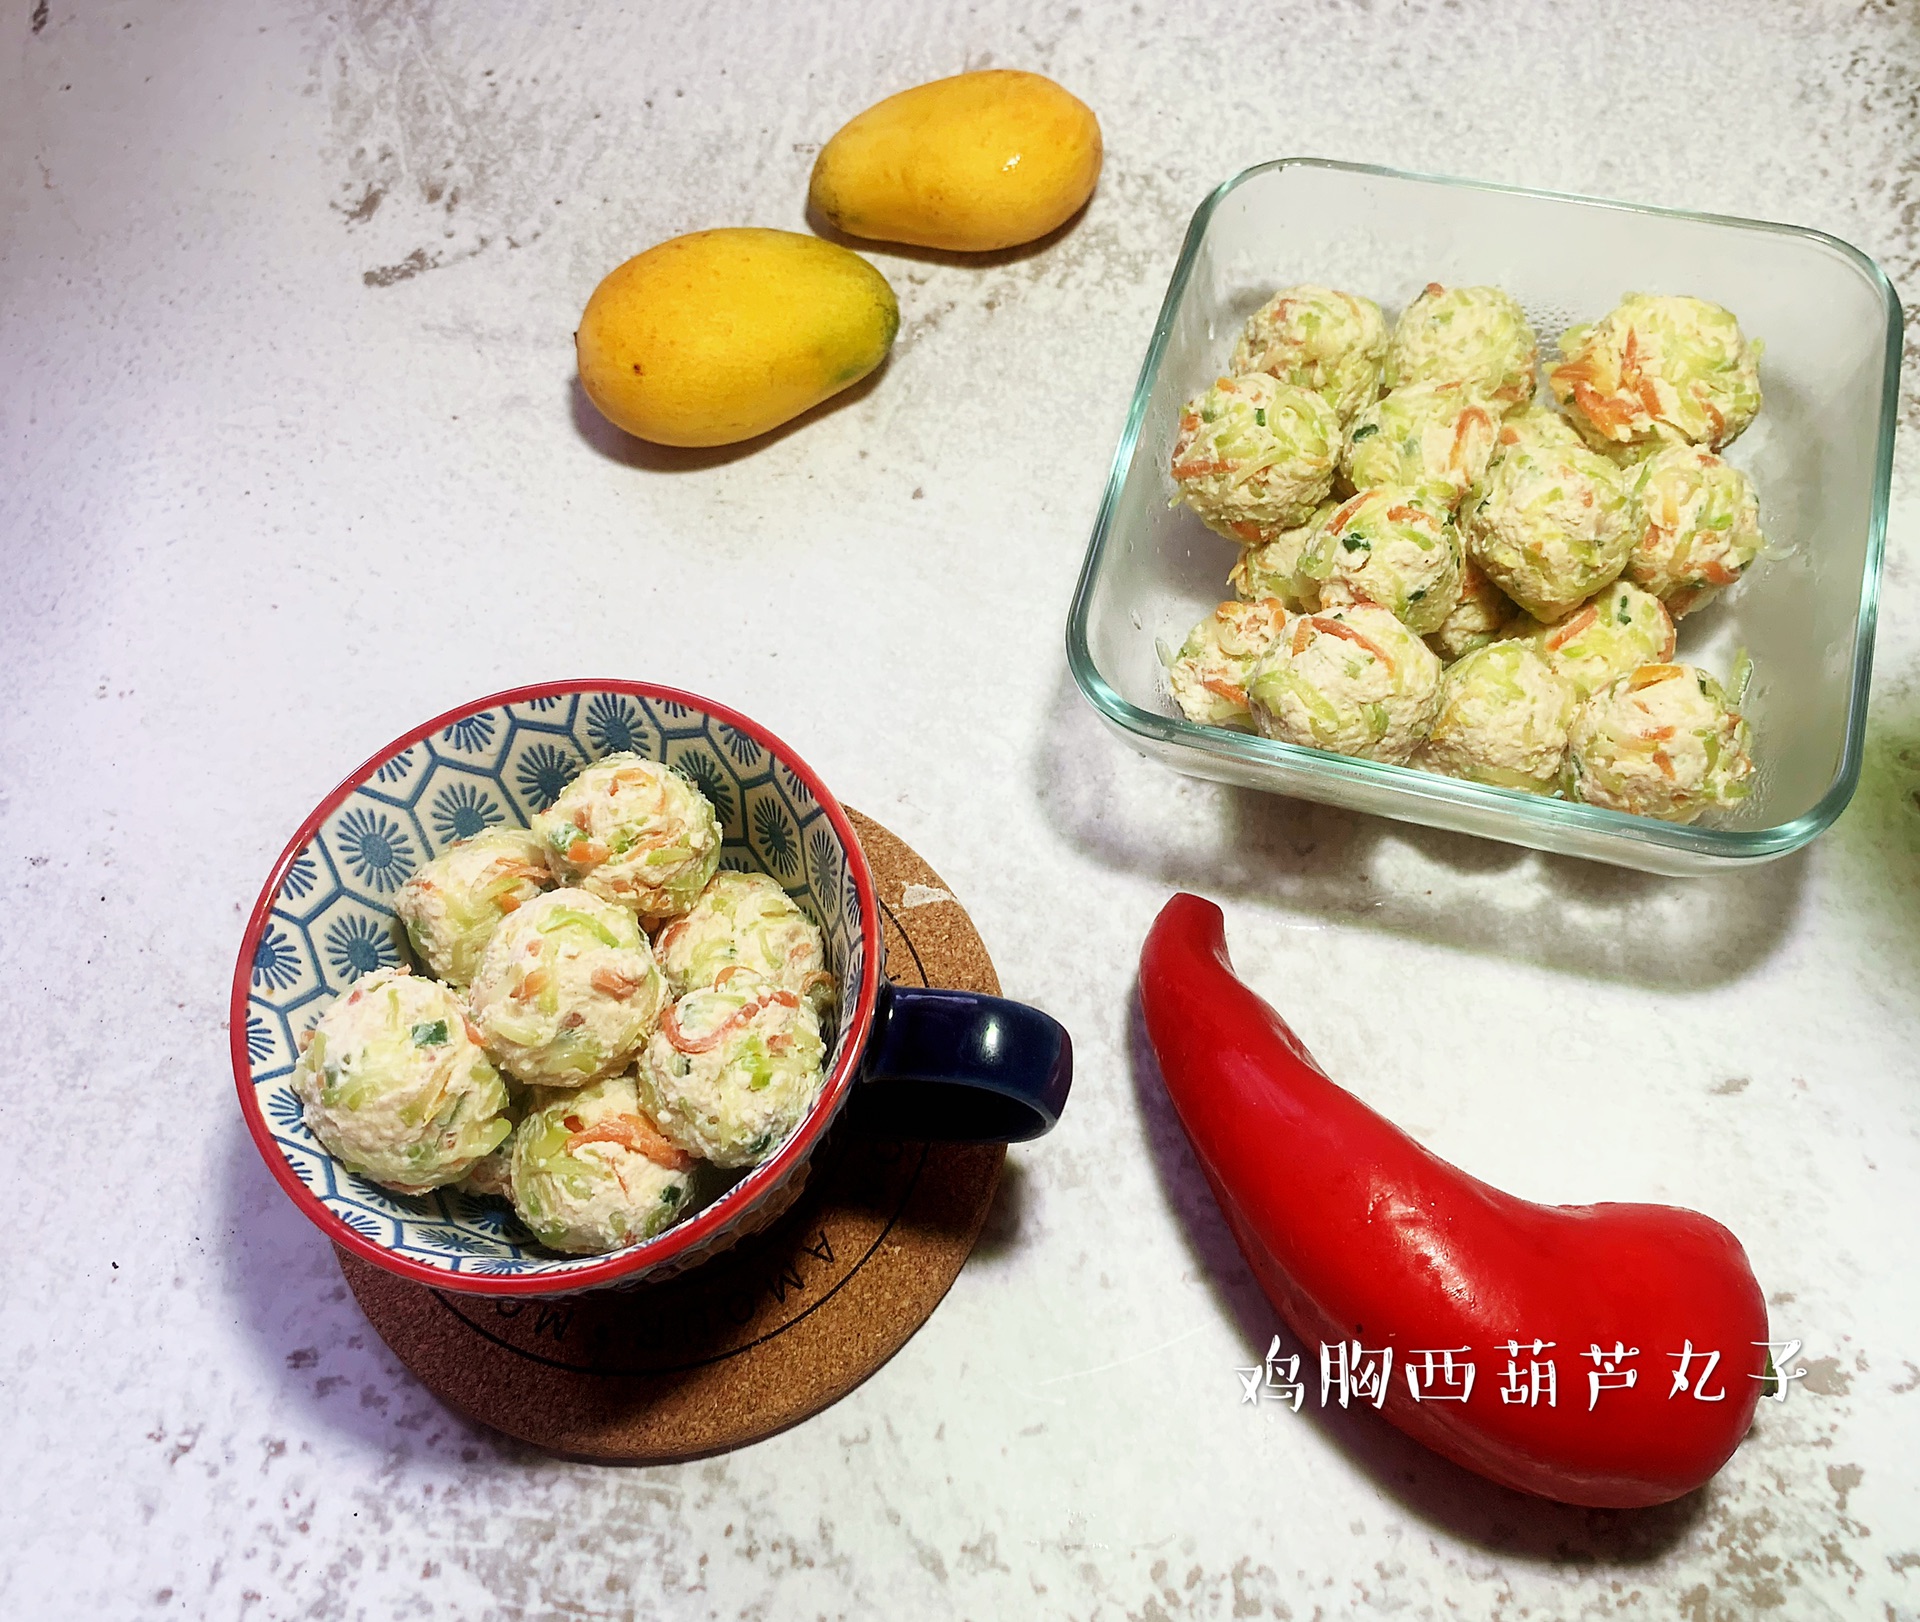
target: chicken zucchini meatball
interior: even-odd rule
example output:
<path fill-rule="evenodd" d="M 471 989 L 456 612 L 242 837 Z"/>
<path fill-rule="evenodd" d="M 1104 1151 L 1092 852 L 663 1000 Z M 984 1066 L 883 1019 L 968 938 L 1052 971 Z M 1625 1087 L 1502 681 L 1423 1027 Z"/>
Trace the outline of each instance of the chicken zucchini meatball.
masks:
<path fill-rule="evenodd" d="M 306 1037 L 291 1079 L 310 1128 L 325 1148 L 350 1169 L 400 1193 L 417 1194 L 460 1180 L 508 1137 L 508 1090 L 470 1028 L 458 997 L 446 987 L 396 967 L 367 974 L 328 1008 Z"/>
<path fill-rule="evenodd" d="M 1563 414 L 1546 406 L 1528 405 L 1508 414 L 1501 424 L 1495 454 L 1501 448 L 1524 442 L 1538 447 L 1591 448 Z"/>
<path fill-rule="evenodd" d="M 693 1158 L 666 1140 L 641 1106 L 634 1076 L 619 1074 L 564 1093 L 543 1092 L 513 1137 L 507 1179 L 512 1204 L 525 1226 L 548 1248 L 571 1254 L 602 1254 L 655 1236 L 685 1216 L 693 1204 Z"/>
<path fill-rule="evenodd" d="M 1581 700 L 1643 665 L 1662 663 L 1672 657 L 1676 635 L 1672 620 L 1658 599 L 1622 578 L 1607 586 L 1582 608 L 1549 626 L 1524 616 L 1508 628 L 1508 636 L 1529 641 L 1556 671 L 1568 679 Z"/>
<path fill-rule="evenodd" d="M 1183 715 L 1196 723 L 1246 731 L 1253 729 L 1246 684 L 1254 666 L 1286 632 L 1291 617 L 1277 598 L 1223 602 L 1189 634 L 1168 670 L 1171 692 Z"/>
<path fill-rule="evenodd" d="M 1250 317 L 1233 351 L 1229 369 L 1235 374 L 1263 373 L 1325 397 L 1343 423 L 1376 396 L 1388 339 L 1383 313 L 1371 300 L 1309 283 L 1281 290 Z"/>
<path fill-rule="evenodd" d="M 475 1163 L 455 1186 L 462 1192 L 476 1196 L 495 1196 L 511 1199 L 511 1160 L 513 1139 L 510 1134 L 502 1143 Z M 519 1118 L 511 1107 L 505 1117 L 511 1128 L 518 1126 Z M 521 1096 L 523 1101 L 531 1095 L 523 1089 Z"/>
<path fill-rule="evenodd" d="M 1634 294 L 1598 322 L 1571 327 L 1559 339 L 1562 360 L 1548 370 L 1548 385 L 1582 434 L 1598 446 L 1625 447 L 1669 439 L 1717 450 L 1734 440 L 1752 421 L 1762 402 L 1758 365 L 1762 346 L 1745 338 L 1732 312 L 1700 298 Z"/>
<path fill-rule="evenodd" d="M 1462 562 L 1460 595 L 1438 627 L 1425 638 L 1429 647 L 1445 662 L 1455 661 L 1498 637 L 1519 612 L 1511 600 L 1495 586 L 1469 557 Z"/>
<path fill-rule="evenodd" d="M 1388 610 L 1419 636 L 1432 632 L 1442 624 L 1459 597 L 1462 556 L 1459 539 L 1444 502 L 1403 488 L 1366 489 L 1342 504 L 1317 527 L 1302 557 L 1299 571 L 1315 583 L 1322 609 L 1370 603 Z"/>
<path fill-rule="evenodd" d="M 456 986 L 467 986 L 477 969 L 482 951 L 501 920 L 553 884 L 541 841 L 528 829 L 493 829 L 459 842 L 415 872 L 396 895 L 394 908 L 417 955 L 436 978 Z"/>
<path fill-rule="evenodd" d="M 1763 548 L 1757 497 L 1747 475 L 1710 452 L 1694 446 L 1674 445 L 1657 450 L 1640 464 L 1638 495 L 1646 519 L 1642 537 L 1628 557 L 1625 576 L 1660 599 L 1676 620 L 1694 610 L 1724 587 L 1734 584 Z"/>
<path fill-rule="evenodd" d="M 1501 411 L 1526 404 L 1534 396 L 1538 341 L 1519 304 L 1501 289 L 1486 286 L 1449 288 L 1431 282 L 1404 312 L 1394 330 L 1383 371 L 1383 386 L 1390 391 L 1418 382 L 1460 383 Z"/>
<path fill-rule="evenodd" d="M 512 1075 L 526 1083 L 552 1087 L 577 1087 L 623 1068 L 653 1030 L 666 997 L 663 979 L 634 914 L 583 889 L 550 890 L 503 920 L 485 950 L 470 992 L 471 1014 L 487 1048 Z"/>
<path fill-rule="evenodd" d="M 745 970 L 724 971 L 716 986 L 690 992 L 667 1009 L 636 1070 L 641 1102 L 676 1146 L 726 1169 L 756 1165 L 769 1156 L 807 1114 L 823 1085 L 824 1044 L 812 1006 L 797 994 Z"/>
<path fill-rule="evenodd" d="M 1176 502 L 1184 503 L 1213 531 L 1244 544 L 1260 544 L 1304 522 L 1329 494 L 1341 438 L 1339 416 L 1322 396 L 1260 373 L 1223 379 L 1184 407 L 1171 465 Z"/>
<path fill-rule="evenodd" d="M 1539 621 L 1553 621 L 1569 612 L 1621 573 L 1642 526 L 1641 513 L 1626 474 L 1592 450 L 1561 444 L 1545 433 L 1521 433 L 1494 457 L 1484 483 L 1468 501 L 1460 520 L 1468 554 L 1500 589 Z"/>
<path fill-rule="evenodd" d="M 1748 725 L 1710 674 L 1685 664 L 1649 664 L 1616 680 L 1580 705 L 1572 725 L 1563 783 L 1567 797 L 1618 811 L 1686 824 L 1708 811 L 1736 805 L 1751 792 L 1753 769 Z"/>
<path fill-rule="evenodd" d="M 1360 604 L 1304 616 L 1294 622 L 1289 634 L 1256 666 L 1248 685 L 1256 725 L 1262 734 L 1286 742 L 1374 760 L 1403 764 L 1427 735 L 1438 706 L 1441 666 L 1435 654 L 1387 609 Z"/>
<path fill-rule="evenodd" d="M 764 873 L 723 870 L 715 874 L 692 909 L 663 930 L 654 947 L 671 996 L 712 986 L 730 969 L 747 969 L 809 1000 L 823 1017 L 834 1001 L 834 979 L 827 969 L 821 931 L 775 879 Z"/>
<path fill-rule="evenodd" d="M 1316 583 L 1299 572 L 1300 560 L 1317 525 L 1336 508 L 1337 502 L 1324 502 L 1305 523 L 1284 531 L 1264 543 L 1243 548 L 1228 578 L 1235 595 L 1242 601 L 1256 602 L 1269 598 L 1276 599 L 1292 612 L 1311 611 L 1319 606 Z"/>
<path fill-rule="evenodd" d="M 1444 672 L 1437 718 L 1415 761 L 1428 769 L 1459 778 L 1537 793 L 1551 793 L 1557 785 L 1577 701 L 1572 685 L 1525 642 L 1494 642 L 1467 655 Z"/>
<path fill-rule="evenodd" d="M 1483 476 L 1498 439 L 1498 409 L 1489 407 L 1460 382 L 1421 382 L 1398 387 L 1361 411 L 1350 424 L 1342 449 L 1341 472 L 1353 490 L 1385 486 L 1447 488 L 1450 506 L 1457 506 Z"/>
<path fill-rule="evenodd" d="M 690 908 L 717 868 L 722 840 L 714 809 L 697 787 L 672 769 L 629 752 L 611 754 L 582 770 L 532 823 L 554 876 L 563 885 L 580 887 L 649 921 L 677 916 Z"/>

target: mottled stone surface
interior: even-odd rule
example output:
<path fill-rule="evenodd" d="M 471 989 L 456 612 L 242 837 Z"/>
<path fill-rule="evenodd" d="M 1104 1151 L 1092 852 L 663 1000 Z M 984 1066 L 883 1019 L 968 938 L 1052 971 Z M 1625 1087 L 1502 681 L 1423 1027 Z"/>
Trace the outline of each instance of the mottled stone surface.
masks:
<path fill-rule="evenodd" d="M 1099 490 L 1185 219 L 1206 189 L 1247 161 L 1304 152 L 1801 222 L 1850 238 L 1920 292 L 1920 12 L 1912 3 L 1315 4 L 543 7 L 15 2 L 0 30 L 0 515 L 8 587 L 0 614 L 0 984 L 12 1063 L 0 1090 L 0 1168 L 11 1204 L 0 1361 L 6 1408 L 0 1609 L 13 1616 L 416 1618 L 737 1617 L 1876 1617 L 1920 1610 L 1920 1303 L 1906 1261 L 1920 1217 L 1920 491 L 1920 376 L 1909 377 L 1865 780 L 1852 810 L 1809 852 L 1739 879 L 1680 884 L 1607 871 L 1175 779 L 1103 734 L 1066 677 L 1060 628 Z M 421 717 L 496 686 L 577 673 L 665 677 L 758 715 L 930 859 L 971 907 L 1006 983 L 1074 1028 L 1081 1080 L 1060 1131 L 1015 1153 L 989 1239 L 924 1332 L 840 1407 L 760 1447 L 691 1466 L 623 1472 L 552 1462 L 460 1425 L 401 1372 L 358 1317 L 324 1243 L 271 1184 L 241 1130 L 227 1074 L 226 990 L 242 914 L 283 839 L 342 771 Z M 1247 975 L 1282 1002 L 1330 1069 L 1450 1157 L 1529 1196 L 1677 1199 L 1737 1230 L 1814 1373 L 1701 1497 L 1648 1516 L 1547 1509 L 1483 1487 L 1372 1424 L 1240 1407 L 1232 1368 L 1260 1354 L 1272 1327 L 1171 1124 L 1129 1011 L 1133 952 L 1173 884 L 1218 895 Z M 574 390 L 568 332 L 600 273 L 667 234 L 723 223 L 799 226 L 811 153 L 846 115 L 902 84 L 983 63 L 1049 71 L 1099 109 L 1109 165 L 1089 214 L 1047 251 L 971 266 L 880 252 L 905 313 L 899 349 L 871 388 L 749 455 L 654 453 L 605 430 Z"/>

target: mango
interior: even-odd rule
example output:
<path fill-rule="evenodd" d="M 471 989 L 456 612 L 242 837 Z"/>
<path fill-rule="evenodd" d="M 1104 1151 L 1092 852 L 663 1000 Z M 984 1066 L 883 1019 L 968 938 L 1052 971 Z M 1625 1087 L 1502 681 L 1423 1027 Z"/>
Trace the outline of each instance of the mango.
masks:
<path fill-rule="evenodd" d="M 669 446 L 704 447 L 733 443 L 770 431 L 868 375 L 885 359 L 899 326 L 897 300 L 885 277 L 858 254 L 812 236 L 770 229 L 730 228 L 691 233 L 659 244 L 616 268 L 594 289 L 575 333 L 578 371 L 585 392 L 604 416 L 631 435 Z"/>
<path fill-rule="evenodd" d="M 1094 189 L 1104 156 L 1100 127 L 1092 110 L 1060 86 L 1039 74 L 993 69 L 950 77 L 895 94 L 861 113 L 839 130 L 818 154 L 810 179 L 810 205 L 825 222 L 848 236 L 966 252 L 1000 249 L 1031 241 L 1058 227 L 1082 207 Z"/>

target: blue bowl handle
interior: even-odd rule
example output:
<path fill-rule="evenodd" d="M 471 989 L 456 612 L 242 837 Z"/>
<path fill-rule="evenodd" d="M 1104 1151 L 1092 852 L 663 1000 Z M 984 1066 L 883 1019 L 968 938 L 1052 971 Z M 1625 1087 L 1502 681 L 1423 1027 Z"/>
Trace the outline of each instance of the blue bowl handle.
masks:
<path fill-rule="evenodd" d="M 1057 1021 L 1029 1005 L 972 992 L 881 983 L 861 1075 L 847 1105 L 849 1123 L 858 1131 L 874 1136 L 937 1141 L 1018 1142 L 1051 1131 L 1066 1103 L 1073 1073 L 1071 1036 Z"/>

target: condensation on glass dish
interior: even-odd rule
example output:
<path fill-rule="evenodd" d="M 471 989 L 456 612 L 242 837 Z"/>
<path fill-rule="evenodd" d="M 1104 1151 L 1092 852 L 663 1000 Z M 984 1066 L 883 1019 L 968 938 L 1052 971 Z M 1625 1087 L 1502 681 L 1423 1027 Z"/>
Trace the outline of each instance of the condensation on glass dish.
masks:
<path fill-rule="evenodd" d="M 1576 312 L 1571 305 L 1558 301 L 1523 301 L 1522 310 L 1540 342 L 1542 362 L 1550 365 L 1557 356 L 1557 341 L 1562 332 L 1581 321 L 1597 319 L 1604 311 L 1586 313 Z"/>

